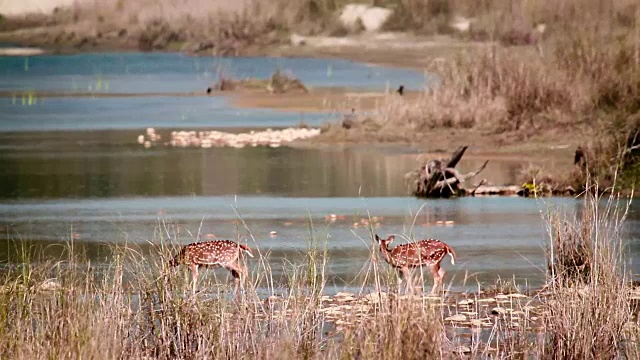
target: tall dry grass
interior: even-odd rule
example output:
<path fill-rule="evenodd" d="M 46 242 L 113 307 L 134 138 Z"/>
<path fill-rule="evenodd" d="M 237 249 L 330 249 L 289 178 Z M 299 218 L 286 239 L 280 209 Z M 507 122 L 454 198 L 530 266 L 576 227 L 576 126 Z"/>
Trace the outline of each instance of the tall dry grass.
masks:
<path fill-rule="evenodd" d="M 384 359 L 390 356 L 415 359 L 440 357 L 440 342 L 442 329 L 438 312 L 432 307 L 412 303 L 406 306 L 396 298 L 385 297 L 378 303 L 374 320 L 337 333 L 334 325 L 330 325 L 320 309 L 326 281 L 327 258 L 326 247 L 316 236 L 310 235 L 307 241 L 308 247 L 300 262 L 283 264 L 283 278 L 275 278 L 266 254 L 253 245 L 260 254 L 238 299 L 231 294 L 231 287 L 222 279 L 201 276 L 197 286 L 204 290 L 191 297 L 189 277 L 184 269 L 171 268 L 168 263 L 177 250 L 175 237 L 172 241 L 154 240 L 150 249 L 142 249 L 132 244 L 114 245 L 111 249 L 113 257 L 106 265 L 97 267 L 75 252 L 71 241 L 65 249 L 65 255 L 56 261 L 46 260 L 41 255 L 31 256 L 33 249 L 23 248 L 14 260 L 4 268 L 0 282 L 0 357 L 16 359 L 65 358 L 188 359 L 217 358 L 277 359 L 349 358 L 360 357 Z M 164 238 L 165 228 L 158 237 Z M 350 317 L 357 319 L 355 311 Z M 387 287 L 383 281 L 378 285 Z"/>
<path fill-rule="evenodd" d="M 395 13 L 385 26 L 389 29 L 402 31 L 411 30 L 421 33 L 431 34 L 454 33 L 451 23 L 459 17 L 470 19 L 469 30 L 460 34 L 476 40 L 497 40 L 509 45 L 531 44 L 539 40 L 535 38 L 535 27 L 539 24 L 545 24 L 553 31 L 563 32 L 568 27 L 574 24 L 582 24 L 588 26 L 596 26 L 608 30 L 621 27 L 633 28 L 635 23 L 635 14 L 639 7 L 634 0 L 615 0 L 611 1 L 593 0 L 572 0 L 559 2 L 551 0 L 530 1 L 522 0 L 496 0 L 486 1 L 464 0 L 376 0 L 375 4 L 393 9 Z"/>
<path fill-rule="evenodd" d="M 15 28 L 46 24 L 52 26 L 40 40 L 50 44 L 72 45 L 81 48 L 101 45 L 133 47 L 144 51 L 161 50 L 183 51 L 226 56 L 234 56 L 251 53 L 257 49 L 279 43 L 287 42 L 289 34 L 294 31 L 304 34 L 331 33 L 344 33 L 345 29 L 338 22 L 336 12 L 347 1 L 335 0 L 241 0 L 237 1 L 171 0 L 154 1 L 148 0 L 125 1 L 121 0 L 108 0 L 99 2 L 79 2 L 73 7 L 57 8 L 51 16 L 35 15 L 0 23 L 0 29 L 11 30 Z"/>
<path fill-rule="evenodd" d="M 555 359 L 592 359 L 619 358 L 625 354 L 637 354 L 639 344 L 636 338 L 630 338 L 626 329 L 638 329 L 638 320 L 633 318 L 633 310 L 631 306 L 630 279 L 624 256 L 625 243 L 623 224 L 629 210 L 626 200 L 613 196 L 605 200 L 597 195 L 587 195 L 576 214 L 570 215 L 553 212 L 548 219 L 550 241 L 548 254 L 550 275 L 548 293 L 543 302 L 545 311 L 544 322 L 545 342 L 541 349 L 543 357 Z"/>
<path fill-rule="evenodd" d="M 583 359 L 637 355 L 639 333 L 637 319 L 632 318 L 631 297 L 623 253 L 623 228 L 626 208 L 618 206 L 616 197 L 605 203 L 596 197 L 587 197 L 575 217 L 553 212 L 548 219 L 550 242 L 550 280 L 546 292 L 535 298 L 511 298 L 491 321 L 491 328 L 473 334 L 471 341 L 461 335 L 470 329 L 447 323 L 442 314 L 463 314 L 467 311 L 486 312 L 485 306 L 474 300 L 470 308 L 428 298 L 399 296 L 395 292 L 396 280 L 390 267 L 382 267 L 375 246 L 371 246 L 371 264 L 363 273 L 362 290 L 372 291 L 358 302 L 326 308 L 327 301 L 341 303 L 340 297 L 325 297 L 328 261 L 327 247 L 310 222 L 306 249 L 298 261 L 283 263 L 283 278 L 276 277 L 267 253 L 262 253 L 250 234 L 248 242 L 259 254 L 250 267 L 250 277 L 237 299 L 231 293 L 232 286 L 213 276 L 201 276 L 196 297 L 190 295 L 189 275 L 185 269 L 170 268 L 168 263 L 177 250 L 175 237 L 162 241 L 171 231 L 165 228 L 158 232 L 150 248 L 143 249 L 133 244 L 113 245 L 112 258 L 105 266 L 94 266 L 75 251 L 73 242 L 69 242 L 62 257 L 55 261 L 45 260 L 24 246 L 5 268 L 0 279 L 0 357 L 16 359 L 49 358 L 142 358 L 175 359 L 225 358 L 332 359 L 345 358 L 390 359 L 486 358 Z M 538 329 L 530 310 L 542 318 Z M 328 321 L 336 311 L 341 311 L 340 319 Z M 535 311 L 529 304 L 542 303 Z M 500 292 L 513 292 L 500 285 Z M 480 295 L 468 294 L 471 300 Z"/>
<path fill-rule="evenodd" d="M 385 25 L 388 30 L 417 32 L 423 34 L 451 34 L 475 40 L 496 40 L 508 45 L 538 44 L 542 34 L 535 29 L 538 24 L 546 24 L 552 33 L 563 33 L 574 24 L 581 24 L 611 33 L 636 26 L 638 7 L 634 0 L 616 0 L 610 1 L 594 0 L 544 1 L 508 0 L 476 1 L 472 0 L 378 0 L 372 1 L 322 0 L 242 0 L 238 1 L 170 0 L 153 1 L 149 0 L 106 0 L 99 3 L 80 2 L 74 7 L 57 9 L 52 16 L 30 16 L 14 21 L 0 21 L 0 29 L 9 30 L 21 27 L 35 27 L 43 24 L 54 25 L 44 36 L 49 43 L 71 44 L 80 47 L 96 44 L 137 46 L 142 50 L 165 49 L 176 50 L 180 49 L 222 55 L 248 54 L 253 48 L 288 41 L 288 35 L 293 32 L 309 35 L 319 34 L 344 35 L 350 33 L 338 20 L 339 13 L 346 4 L 357 2 L 385 7 L 394 10 L 393 15 Z M 455 32 L 451 25 L 461 16 L 470 19 L 469 31 Z"/>
<path fill-rule="evenodd" d="M 494 43 L 465 50 L 452 58 L 436 58 L 426 70 L 429 76 L 426 90 L 417 96 L 409 97 L 390 94 L 381 101 L 373 115 L 360 117 L 360 121 L 345 129 L 335 126 L 327 130 L 324 138 L 343 140 L 365 137 L 386 141 L 417 142 L 435 130 L 470 129 L 502 139 L 521 142 L 536 136 L 561 132 L 569 134 L 572 142 L 580 141 L 590 155 L 585 172 L 572 174 L 563 183 L 574 184 L 577 190 L 584 188 L 586 177 L 609 187 L 617 171 L 627 187 L 637 182 L 638 165 L 637 138 L 640 123 L 640 7 L 623 0 L 605 3 L 594 1 L 566 2 L 528 2 L 528 12 L 548 24 L 548 38 L 540 41 L 537 47 L 506 47 Z M 516 12 L 518 2 L 510 2 Z M 551 16 L 555 8 L 557 16 Z"/>

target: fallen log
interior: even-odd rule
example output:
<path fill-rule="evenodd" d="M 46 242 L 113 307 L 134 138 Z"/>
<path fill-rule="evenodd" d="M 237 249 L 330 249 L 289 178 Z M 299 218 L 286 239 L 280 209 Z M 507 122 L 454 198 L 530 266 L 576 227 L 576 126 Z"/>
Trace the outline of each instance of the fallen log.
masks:
<path fill-rule="evenodd" d="M 452 153 L 449 159 L 433 160 L 429 161 L 418 169 L 405 174 L 405 178 L 412 194 L 417 197 L 440 198 L 446 198 L 454 196 L 463 196 L 467 193 L 462 186 L 465 182 L 479 174 L 486 166 L 489 161 L 485 161 L 481 167 L 477 170 L 466 174 L 461 174 L 455 167 L 463 156 L 468 146 L 462 146 Z"/>
<path fill-rule="evenodd" d="M 494 195 L 507 196 L 516 196 L 521 189 L 521 187 L 514 185 L 482 185 L 477 187 L 472 195 L 475 196 L 490 196 Z"/>

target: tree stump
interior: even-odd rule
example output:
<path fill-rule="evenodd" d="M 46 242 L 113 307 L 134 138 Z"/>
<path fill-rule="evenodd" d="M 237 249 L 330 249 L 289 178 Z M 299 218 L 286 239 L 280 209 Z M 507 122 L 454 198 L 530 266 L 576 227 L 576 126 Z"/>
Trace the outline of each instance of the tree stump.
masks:
<path fill-rule="evenodd" d="M 455 167 L 461 159 L 465 152 L 468 146 L 462 146 L 452 153 L 451 158 L 444 160 L 430 160 L 418 169 L 406 174 L 405 178 L 412 194 L 417 197 L 430 198 L 446 198 L 466 195 L 467 191 L 461 185 L 469 179 L 477 175 L 486 167 L 488 160 L 476 171 L 461 175 Z"/>

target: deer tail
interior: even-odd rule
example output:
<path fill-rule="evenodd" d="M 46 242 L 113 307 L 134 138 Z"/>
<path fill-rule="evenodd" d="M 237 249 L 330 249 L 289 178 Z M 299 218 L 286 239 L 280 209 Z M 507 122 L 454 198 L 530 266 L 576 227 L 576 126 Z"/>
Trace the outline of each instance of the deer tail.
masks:
<path fill-rule="evenodd" d="M 451 257 L 451 264 L 454 265 L 455 265 L 456 254 L 452 247 L 451 248 L 448 244 L 446 247 L 448 255 L 452 256 Z"/>
<path fill-rule="evenodd" d="M 255 257 L 254 256 L 252 252 L 251 248 L 246 245 L 240 244 L 238 244 L 239 248 L 251 257 Z"/>

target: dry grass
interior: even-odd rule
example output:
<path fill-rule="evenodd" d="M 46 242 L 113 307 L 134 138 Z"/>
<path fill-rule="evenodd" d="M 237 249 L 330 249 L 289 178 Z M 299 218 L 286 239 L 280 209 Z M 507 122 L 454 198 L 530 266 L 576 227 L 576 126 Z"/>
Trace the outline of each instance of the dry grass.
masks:
<path fill-rule="evenodd" d="M 237 56 L 241 54 L 248 54 L 277 43 L 287 42 L 291 31 L 307 34 L 344 32 L 334 15 L 344 1 L 322 0 L 241 0 L 237 1 L 171 0 L 154 1 L 148 0 L 127 1 L 121 0 L 107 0 L 99 3 L 89 2 L 79 3 L 72 7 L 56 9 L 52 16 L 32 15 L 0 22 L 0 30 L 8 31 L 45 25 L 47 29 L 29 40 L 37 44 L 68 46 L 87 49 L 97 46 L 135 48 L 145 51 L 160 50 L 184 51 L 225 56 Z"/>
<path fill-rule="evenodd" d="M 581 139 L 590 156 L 587 171 L 564 174 L 558 182 L 580 191 L 588 178 L 607 187 L 613 185 L 614 173 L 620 173 L 627 187 L 635 183 L 637 171 L 637 152 L 630 151 L 639 143 L 635 135 L 640 127 L 640 7 L 623 0 L 606 4 L 594 0 L 564 3 L 527 2 L 526 17 L 547 23 L 550 30 L 549 37 L 540 41 L 536 47 L 506 47 L 499 45 L 463 51 L 454 59 L 436 59 L 427 70 L 432 75 L 429 89 L 416 99 L 390 94 L 381 102 L 374 116 L 360 117 L 362 124 L 352 126 L 355 131 L 333 126 L 324 137 L 330 141 L 351 139 L 347 132 L 357 133 L 355 138 L 364 137 L 381 141 L 396 141 L 413 142 L 434 131 L 452 129 L 472 129 L 484 134 L 520 142 L 541 134 L 560 131 L 571 135 L 572 140 Z M 513 16 L 526 9 L 510 1 Z M 473 8 L 462 1 L 454 3 L 465 8 Z M 497 11 L 495 7 L 488 7 L 486 11 Z M 407 6 L 421 2 L 404 2 Z"/>
<path fill-rule="evenodd" d="M 587 359 L 618 358 L 621 353 L 637 353 L 637 339 L 627 339 L 624 329 L 629 326 L 636 327 L 632 314 L 628 275 L 622 255 L 625 244 L 622 238 L 623 224 L 628 207 L 620 203 L 622 199 L 612 197 L 607 200 L 594 196 L 586 196 L 577 218 L 567 217 L 555 212 L 549 220 L 551 241 L 549 255 L 550 277 L 550 294 L 545 303 L 547 314 L 544 325 L 547 339 L 547 346 L 543 348 L 545 357 L 556 359 Z"/>
<path fill-rule="evenodd" d="M 454 33 L 450 23 L 460 16 L 471 19 L 469 32 L 458 34 L 476 40 L 497 40 L 507 45 L 535 44 L 540 41 L 540 34 L 535 31 L 536 24 L 544 24 L 558 32 L 565 31 L 568 24 L 583 24 L 589 26 L 595 25 L 608 29 L 621 27 L 633 28 L 636 22 L 635 14 L 639 7 L 634 0 L 616 0 L 607 2 L 598 0 L 572 0 L 560 2 L 551 0 L 529 1 L 496 0 L 488 1 L 464 0 L 377 0 L 376 4 L 394 9 L 394 15 L 386 25 L 387 29 L 400 31 L 411 30 L 421 33 L 432 34 Z"/>
<path fill-rule="evenodd" d="M 243 90 L 241 89 L 262 91 L 275 94 L 294 93 L 299 93 L 303 94 L 308 93 L 307 87 L 298 79 L 291 74 L 282 71 L 278 69 L 267 79 L 248 78 L 242 79 L 235 79 L 225 71 L 219 69 L 217 73 L 217 80 L 208 90 L 224 91 Z"/>
<path fill-rule="evenodd" d="M 185 273 L 168 266 L 169 261 L 177 249 L 168 243 L 154 240 L 151 250 L 142 250 L 133 245 L 112 246 L 113 260 L 105 267 L 95 268 L 80 256 L 75 255 L 72 241 L 65 249 L 63 258 L 55 262 L 44 260 L 30 249 L 21 247 L 17 261 L 7 265 L 0 281 L 0 357 L 16 359 L 55 358 L 118 358 L 135 359 L 151 357 L 161 359 L 240 358 L 268 358 L 291 359 L 366 357 L 380 359 L 396 356 L 409 359 L 438 358 L 442 331 L 438 314 L 433 307 L 418 305 L 402 306 L 399 300 L 386 298 L 376 306 L 374 326 L 364 323 L 336 334 L 319 309 L 326 280 L 327 254 L 315 236 L 309 236 L 307 251 L 298 263 L 285 263 L 283 278 L 275 278 L 265 255 L 261 253 L 242 295 L 236 300 L 229 295 L 230 287 L 210 278 L 200 278 L 199 286 L 211 291 L 197 293 L 195 297 L 188 295 L 189 284 Z M 335 334 L 327 337 L 327 331 Z"/>
<path fill-rule="evenodd" d="M 209 277 L 200 278 L 199 287 L 208 289 L 190 297 L 187 273 L 169 267 L 168 262 L 176 251 L 175 246 L 160 240 L 153 241 L 151 249 L 142 250 L 132 245 L 112 246 L 113 258 L 107 267 L 94 267 L 77 254 L 71 241 L 64 250 L 63 257 L 55 262 L 44 260 L 28 248 L 18 248 L 18 257 L 7 266 L 0 281 L 0 357 L 17 359 L 46 358 L 144 358 L 173 359 L 226 358 L 335 359 L 349 358 L 388 359 L 485 358 L 583 359 L 637 355 L 639 334 L 637 320 L 632 318 L 631 299 L 622 254 L 622 226 L 625 215 L 613 198 L 607 204 L 594 197 L 587 197 L 576 218 L 553 212 L 547 221 L 550 231 L 550 281 L 546 291 L 534 298 L 521 295 L 513 283 L 499 281 L 483 296 L 502 297 L 495 309 L 480 301 L 481 294 L 461 294 L 468 301 L 463 305 L 455 294 L 452 301 L 396 296 L 395 276 L 388 267 L 379 268 L 380 261 L 375 246 L 371 246 L 371 264 L 363 274 L 362 288 L 373 289 L 371 294 L 356 301 L 324 296 L 328 258 L 325 244 L 319 240 L 311 222 L 306 252 L 295 263 L 284 263 L 284 277 L 276 278 L 265 253 L 261 253 L 254 264 L 244 293 L 236 300 L 228 293 L 231 287 Z M 460 325 L 443 318 L 447 315 L 466 317 L 477 313 L 476 325 Z M 164 226 L 159 239 L 172 232 Z"/>
<path fill-rule="evenodd" d="M 35 16 L 0 22 L 0 28 L 5 30 L 46 25 L 54 26 L 44 35 L 48 43 L 67 44 L 84 47 L 100 44 L 124 44 L 146 50 L 158 49 L 185 50 L 224 55 L 245 54 L 254 48 L 288 40 L 287 36 L 292 32 L 308 35 L 322 34 L 345 35 L 350 32 L 338 22 L 338 14 L 345 4 L 355 2 L 344 0 L 242 0 L 238 1 L 172 0 L 153 1 L 149 0 L 126 1 L 122 0 L 106 0 L 97 5 L 90 1 L 70 8 L 59 8 L 52 17 Z M 375 0 L 373 4 L 395 10 L 386 26 L 388 30 L 411 31 L 423 34 L 454 34 L 465 39 L 482 40 L 498 40 L 507 45 L 539 44 L 543 39 L 543 33 L 535 30 L 536 25 L 543 23 L 549 28 L 552 37 L 564 33 L 575 23 L 608 32 L 632 29 L 636 26 L 638 7 L 634 0 L 617 0 L 609 2 L 597 0 L 544 1 L 506 0 L 483 1 L 467 0 Z M 460 16 L 471 19 L 469 30 L 465 32 L 455 32 L 450 24 Z M 57 25 L 66 27 L 61 30 Z"/>

